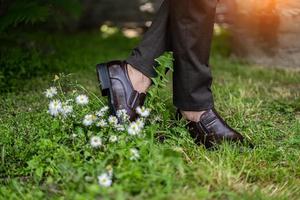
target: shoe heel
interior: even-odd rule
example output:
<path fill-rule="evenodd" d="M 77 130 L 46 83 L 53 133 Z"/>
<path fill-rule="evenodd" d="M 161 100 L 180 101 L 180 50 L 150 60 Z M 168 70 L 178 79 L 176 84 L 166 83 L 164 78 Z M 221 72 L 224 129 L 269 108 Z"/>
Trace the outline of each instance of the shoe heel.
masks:
<path fill-rule="evenodd" d="M 106 64 L 104 63 L 100 64 L 99 63 L 96 67 L 97 74 L 100 88 L 101 88 L 102 96 L 108 96 L 109 94 L 110 85 L 110 81 L 108 69 Z"/>

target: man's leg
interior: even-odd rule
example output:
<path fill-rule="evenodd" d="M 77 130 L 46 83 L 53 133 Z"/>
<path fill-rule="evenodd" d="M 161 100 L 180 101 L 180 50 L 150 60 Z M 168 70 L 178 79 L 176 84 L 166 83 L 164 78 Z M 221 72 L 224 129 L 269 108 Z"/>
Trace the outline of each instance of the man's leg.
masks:
<path fill-rule="evenodd" d="M 174 104 L 180 109 L 182 114 L 189 120 L 187 125 L 191 135 L 197 144 L 203 144 L 208 148 L 212 147 L 216 144 L 222 143 L 224 140 L 238 142 L 242 142 L 244 139 L 242 135 L 233 129 L 224 121 L 213 107 L 214 105 L 211 89 L 212 78 L 209 66 L 209 59 L 211 42 L 212 38 L 217 0 L 170 0 L 170 22 L 172 34 L 172 48 L 175 56 L 174 71 Z"/>
<path fill-rule="evenodd" d="M 210 69 L 208 64 L 213 27 L 215 16 L 215 12 L 217 0 L 165 0 L 157 14 L 152 25 L 137 48 L 133 50 L 131 55 L 126 61 L 131 65 L 128 70 L 131 81 L 138 91 L 143 92 L 150 86 L 150 80 L 147 78 L 155 76 L 155 72 L 154 68 L 155 63 L 154 59 L 158 57 L 165 51 L 170 50 L 174 52 L 175 61 L 174 64 L 174 104 L 180 109 L 184 111 L 190 111 L 186 117 L 190 119 L 194 117 L 199 118 L 199 112 L 213 107 L 213 100 L 210 88 L 212 80 Z"/>
<path fill-rule="evenodd" d="M 148 77 L 154 77 L 156 74 L 154 69 L 155 63 L 155 59 L 162 55 L 166 51 L 170 50 L 169 47 L 168 27 L 169 25 L 168 20 L 169 22 L 169 0 L 164 0 L 160 8 L 155 17 L 151 26 L 144 36 L 142 40 L 138 46 L 133 50 L 130 57 L 125 61 L 137 70 L 141 72 Z"/>
<path fill-rule="evenodd" d="M 139 106 L 143 106 L 146 95 L 146 92 L 151 83 L 150 77 L 156 76 L 154 68 L 155 59 L 160 56 L 163 52 L 168 50 L 168 44 L 167 33 L 169 10 L 169 0 L 165 0 L 157 14 L 152 25 L 137 48 L 134 49 L 130 57 L 125 62 L 121 61 L 114 61 L 98 64 L 96 68 L 98 79 L 101 87 L 102 95 L 109 97 L 109 104 L 111 108 L 111 114 L 116 115 L 118 110 L 125 110 L 129 117 L 130 121 L 136 120 L 138 116 L 136 109 Z"/>
<path fill-rule="evenodd" d="M 160 56 L 164 51 L 170 50 L 174 52 L 175 61 L 174 64 L 174 104 L 183 111 L 200 111 L 213 107 L 213 100 L 210 88 L 212 80 L 210 70 L 208 64 L 213 27 L 215 16 L 215 11 L 217 0 L 165 0 L 157 13 L 152 25 L 143 38 L 139 46 L 134 49 L 130 57 L 126 60 L 129 65 L 129 76 L 136 90 L 143 92 L 150 86 L 150 81 L 147 77 L 155 77 L 155 72 L 154 67 L 156 58 Z M 196 112 L 196 114 L 190 113 L 188 115 L 197 115 L 200 113 Z"/>
<path fill-rule="evenodd" d="M 211 71 L 209 67 L 209 56 L 216 10 L 217 0 L 170 0 L 170 12 L 169 16 L 170 20 L 170 26 L 172 49 L 174 53 L 175 62 L 174 63 L 174 79 L 173 83 L 174 87 L 174 103 L 176 107 L 183 111 L 202 111 L 207 110 L 213 107 L 213 98 L 211 90 L 211 86 L 212 80 Z"/>

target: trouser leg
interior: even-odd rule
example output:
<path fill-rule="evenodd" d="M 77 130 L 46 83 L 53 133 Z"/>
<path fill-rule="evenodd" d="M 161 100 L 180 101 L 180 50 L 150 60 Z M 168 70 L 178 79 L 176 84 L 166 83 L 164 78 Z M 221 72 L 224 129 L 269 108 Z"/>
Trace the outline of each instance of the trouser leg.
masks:
<path fill-rule="evenodd" d="M 145 34 L 142 40 L 138 46 L 134 48 L 129 58 L 125 61 L 140 71 L 148 77 L 153 77 L 157 75 L 154 69 L 155 63 L 156 65 L 155 59 L 157 58 L 165 52 L 170 50 L 169 35 L 168 27 L 169 9 L 169 0 L 164 0 L 154 19 L 152 24 L 148 31 Z"/>
<path fill-rule="evenodd" d="M 211 108 L 213 107 L 213 98 L 211 90 L 212 79 L 211 72 L 209 65 L 209 59 L 211 42 L 212 38 L 217 0 L 170 0 L 170 13 L 169 17 L 170 21 L 170 26 L 172 50 L 174 53 L 174 79 L 173 77 L 174 102 L 175 106 L 180 109 L 186 111 L 199 111 Z"/>
<path fill-rule="evenodd" d="M 145 35 L 138 47 L 133 50 L 131 55 L 126 61 L 130 64 L 149 77 L 155 76 L 155 72 L 154 68 L 155 62 L 155 58 L 159 57 L 163 52 L 169 50 L 173 51 L 174 57 L 174 77 L 173 79 L 174 101 L 175 106 L 182 110 L 189 111 L 199 111 L 213 107 L 213 99 L 211 89 L 212 78 L 209 66 L 209 60 L 210 50 L 217 0 L 165 0 L 162 5 L 155 18 L 152 25 Z"/>

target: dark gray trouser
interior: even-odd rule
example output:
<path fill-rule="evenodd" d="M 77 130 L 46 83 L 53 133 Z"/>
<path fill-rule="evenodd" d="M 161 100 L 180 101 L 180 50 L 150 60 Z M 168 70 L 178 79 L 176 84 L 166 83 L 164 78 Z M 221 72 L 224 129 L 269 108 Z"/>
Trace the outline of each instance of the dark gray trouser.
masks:
<path fill-rule="evenodd" d="M 164 0 L 164 1 L 155 18 L 150 28 L 144 36 L 140 44 L 133 50 L 131 55 L 126 61 L 147 76 L 152 77 L 156 76 L 154 68 L 155 64 L 155 59 L 166 51 L 173 51 L 174 57 L 173 94 L 174 105 L 178 108 L 185 111 L 199 111 L 212 108 L 214 103 L 211 90 L 212 78 L 209 63 L 210 48 L 211 44 L 217 0 Z"/>

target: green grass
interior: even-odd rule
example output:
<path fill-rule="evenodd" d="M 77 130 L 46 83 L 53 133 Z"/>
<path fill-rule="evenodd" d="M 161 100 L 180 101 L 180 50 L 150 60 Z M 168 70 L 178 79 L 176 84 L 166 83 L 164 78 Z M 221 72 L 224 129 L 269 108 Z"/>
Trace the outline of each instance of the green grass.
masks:
<path fill-rule="evenodd" d="M 22 34 L 23 40 L 31 41 L 45 49 L 51 49 L 40 58 L 45 66 L 53 66 L 53 71 L 42 71 L 36 76 L 23 80 L 18 80 L 13 89 L 0 95 L 0 199 L 9 199 L 187 199 L 300 199 L 300 156 L 300 76 L 299 72 L 253 66 L 236 59 L 219 56 L 216 48 L 212 58 L 212 67 L 214 78 L 213 88 L 216 107 L 228 122 L 256 145 L 253 149 L 225 143 L 219 149 L 212 151 L 195 145 L 184 127 L 184 122 L 173 121 L 174 111 L 172 104 L 172 95 L 169 87 L 160 90 L 158 94 L 148 101 L 148 107 L 156 106 L 145 129 L 145 137 L 130 141 L 122 140 L 117 145 L 107 144 L 106 149 L 97 150 L 90 148 L 89 141 L 90 134 L 105 134 L 100 130 L 95 129 L 87 131 L 79 126 L 67 129 L 59 120 L 53 119 L 46 113 L 48 101 L 42 93 L 50 85 L 54 75 L 59 72 L 73 73 L 71 80 L 76 81 L 99 96 L 95 72 L 95 65 L 102 61 L 125 58 L 137 42 L 137 39 L 127 39 L 119 35 L 103 38 L 100 33 L 86 33 L 67 35 L 35 34 Z M 114 182 L 111 188 L 101 188 L 97 183 L 97 176 L 110 164 L 114 170 Z M 128 160 L 128 150 L 131 146 L 139 148 L 142 157 L 137 161 Z M 91 109 L 97 108 L 97 99 L 93 99 Z M 79 134 L 75 140 L 69 136 L 73 133 Z M 164 136 L 164 142 L 159 141 Z M 112 134 L 112 131 L 104 133 Z"/>

